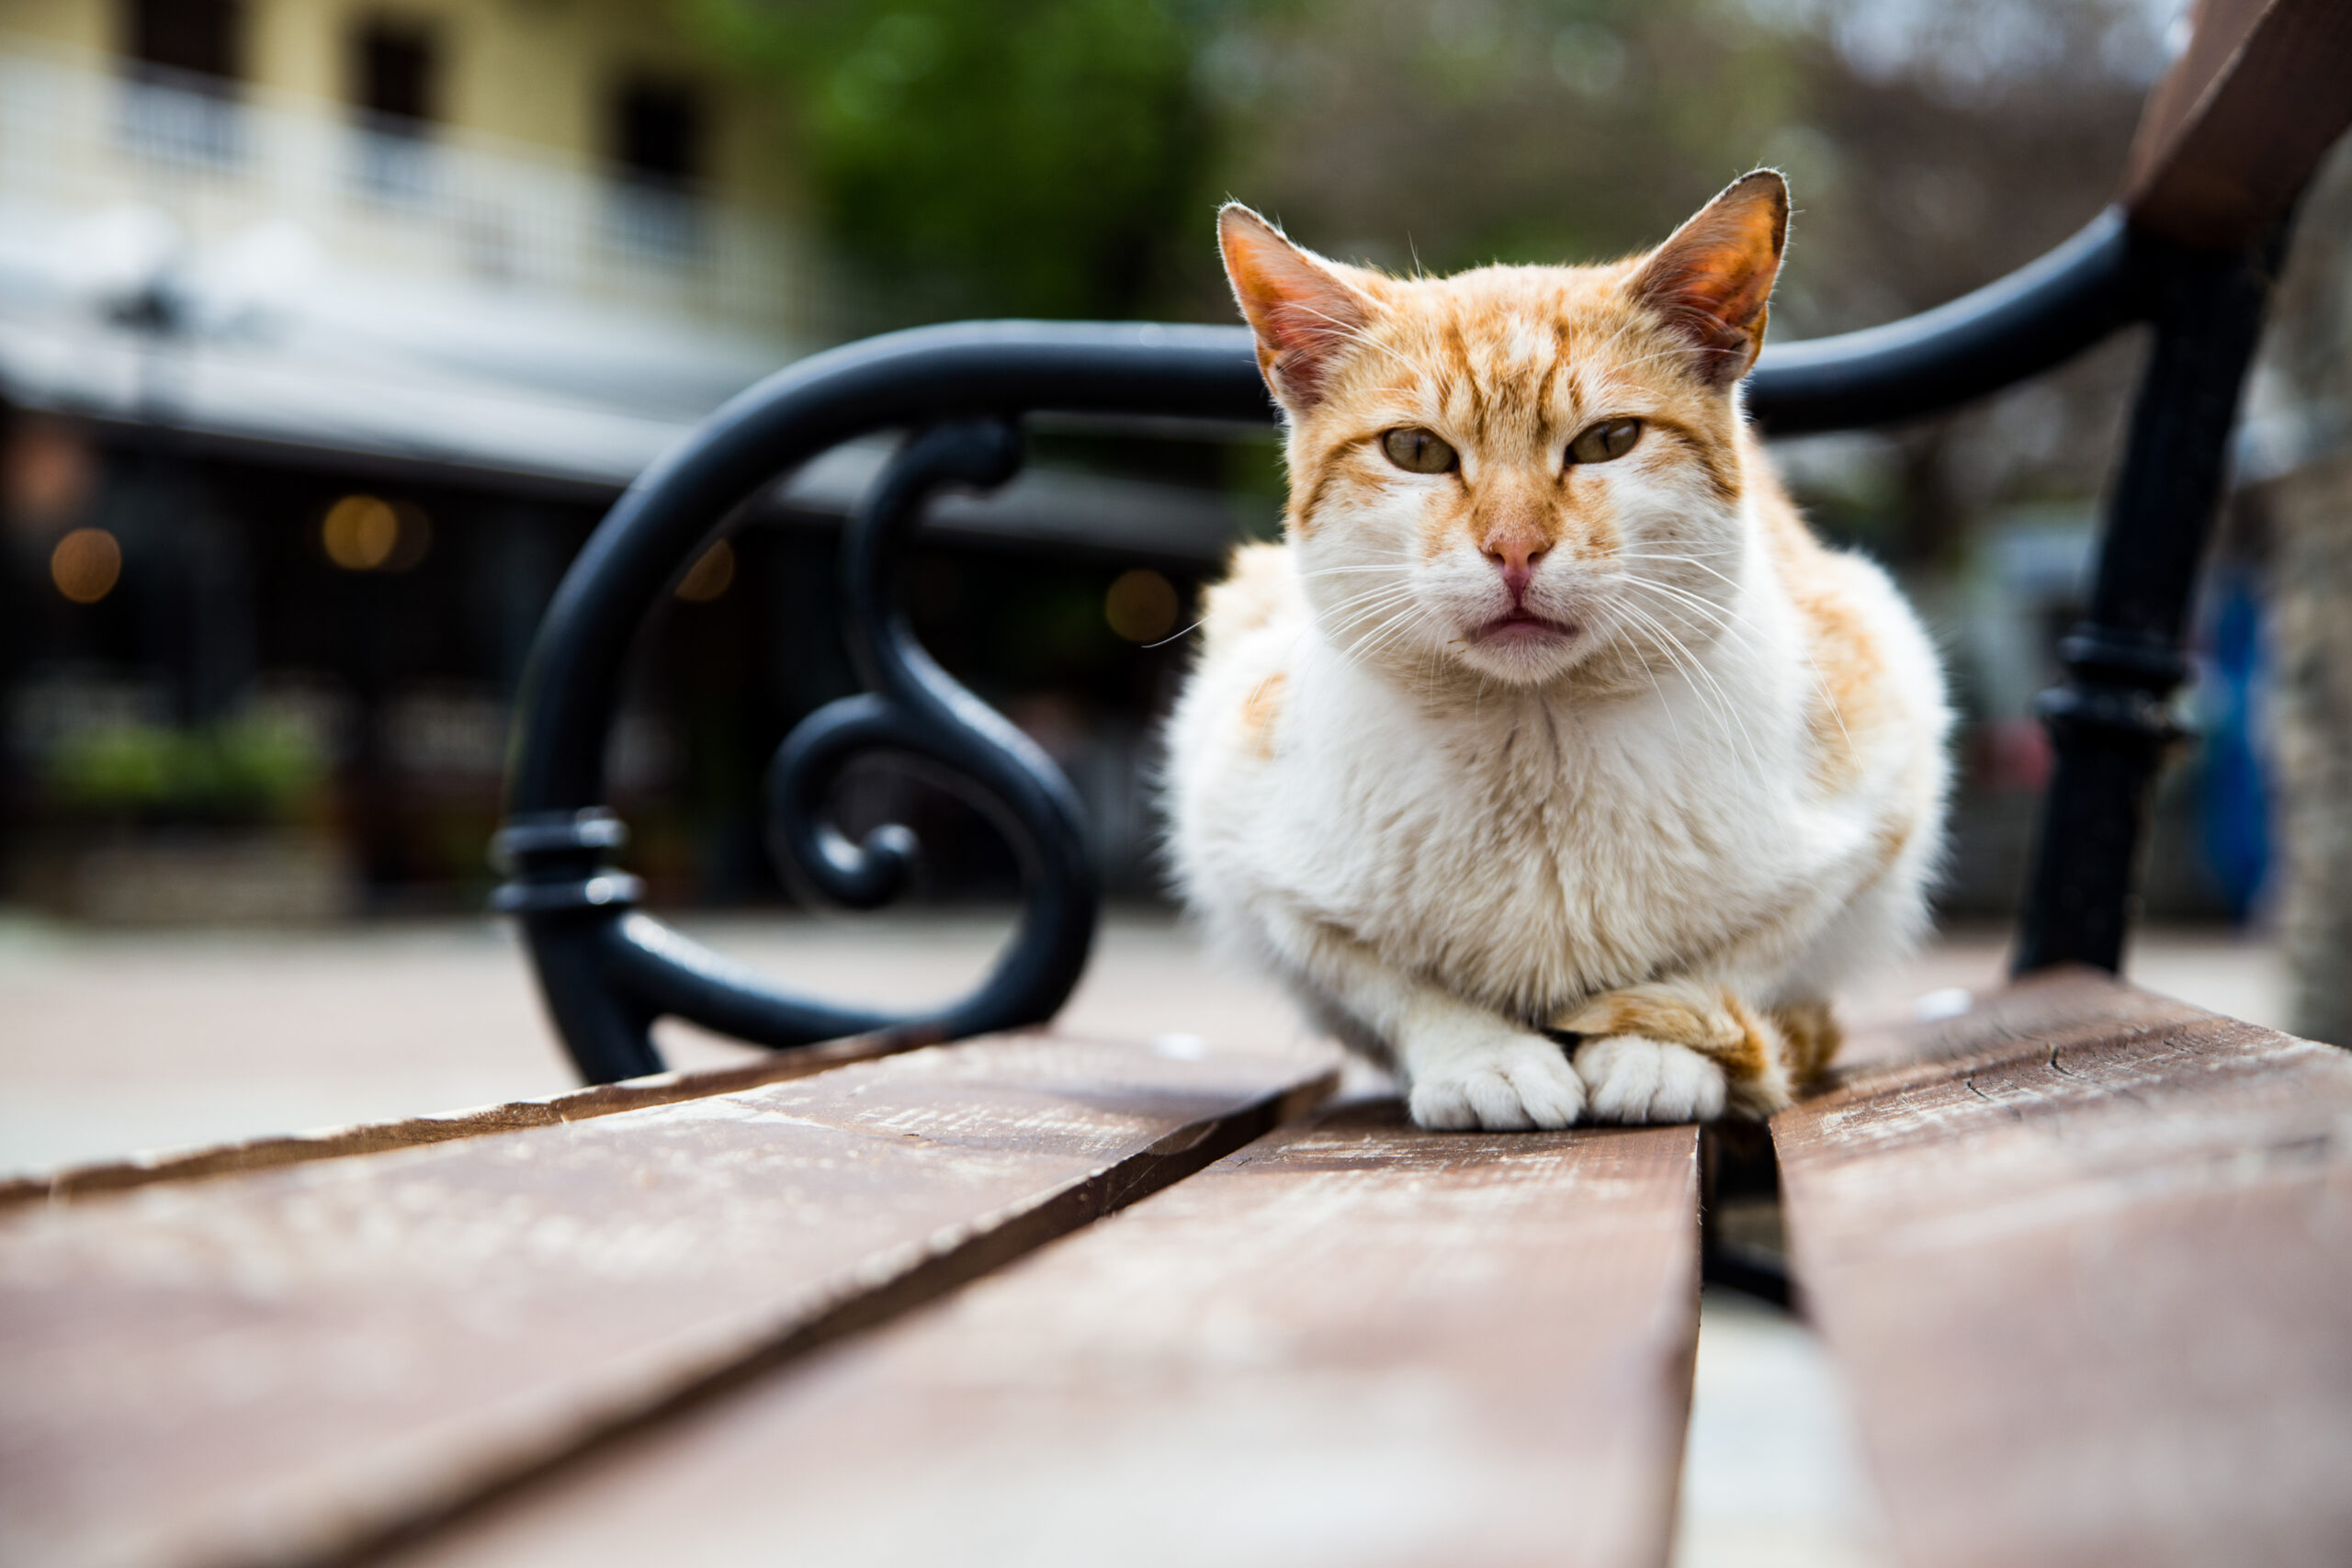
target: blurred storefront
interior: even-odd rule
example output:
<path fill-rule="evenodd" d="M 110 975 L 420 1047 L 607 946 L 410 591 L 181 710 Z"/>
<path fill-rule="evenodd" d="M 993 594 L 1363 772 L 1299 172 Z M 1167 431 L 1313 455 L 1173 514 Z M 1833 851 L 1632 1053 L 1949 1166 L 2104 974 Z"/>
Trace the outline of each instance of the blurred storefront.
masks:
<path fill-rule="evenodd" d="M 399 902 L 404 892 L 475 885 L 503 752 L 506 704 L 543 602 L 603 507 L 648 459 L 727 396 L 798 352 L 816 332 L 779 186 L 756 165 L 762 107 L 703 70 L 644 8 L 624 5 L 358 7 L 318 0 L 12 0 L 0 7 L 0 491 L 6 509 L 6 877 L 12 893 L 84 915 L 129 918 L 306 918 Z M 621 739 L 624 783 L 658 779 L 662 738 L 633 723 Z"/>
<path fill-rule="evenodd" d="M 837 333 L 790 220 L 790 181 L 756 154 L 775 142 L 768 107 L 695 59 L 657 8 L 596 1 L 377 9 L 323 0 L 6 0 L 0 4 L 0 595 L 5 895 L 87 918 L 283 919 L 475 904 L 483 887 L 512 700 L 537 617 L 595 519 L 644 464 L 737 389 Z M 1065 466 L 945 515 L 915 573 L 919 616 L 953 664 L 1047 740 L 1090 796 L 1114 886 L 1148 888 L 1150 828 L 1140 793 L 1147 715 L 1180 650 L 1155 649 L 1240 524 L 1219 491 L 1227 454 L 1176 447 L 1164 480 L 1072 438 Z M 830 604 L 831 530 L 880 457 L 852 450 L 776 492 L 741 537 L 687 580 L 640 651 L 640 702 L 617 728 L 612 784 L 639 830 L 632 860 L 666 897 L 772 897 L 753 804 L 764 755 L 797 717 L 848 687 Z M 853 781 L 848 811 L 933 818 L 938 885 L 983 891 L 1011 877 L 950 798 L 876 776 Z"/>

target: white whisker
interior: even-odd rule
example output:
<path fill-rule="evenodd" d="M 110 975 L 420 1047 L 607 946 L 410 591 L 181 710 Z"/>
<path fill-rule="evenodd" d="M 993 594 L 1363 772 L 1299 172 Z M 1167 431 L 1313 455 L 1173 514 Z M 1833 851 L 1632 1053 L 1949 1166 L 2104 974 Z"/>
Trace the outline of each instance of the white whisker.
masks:
<path fill-rule="evenodd" d="M 1854 741 L 1836 696 L 1809 644 L 1800 641 L 1798 650 L 1812 672 L 1815 687 L 1838 725 L 1849 750 L 1854 750 Z M 1675 595 L 1689 602 L 1691 608 L 1722 615 L 1723 608 L 1688 592 L 1627 574 L 1624 581 L 1633 585 Z M 1751 625 L 1744 615 L 1738 617 L 1738 623 Z M 1733 581 L 1725 576 L 1726 583 Z"/>
<path fill-rule="evenodd" d="M 1738 730 L 1751 764 L 1761 776 L 1765 770 L 1760 750 L 1738 712 L 1734 699 L 1694 651 L 1661 622 L 1634 604 L 1620 603 L 1619 609 L 1636 619 L 1657 639 L 1660 649 L 1681 672 L 1694 693 L 1724 721 Z M 1704 680 L 1709 692 L 1701 692 L 1697 682 Z"/>

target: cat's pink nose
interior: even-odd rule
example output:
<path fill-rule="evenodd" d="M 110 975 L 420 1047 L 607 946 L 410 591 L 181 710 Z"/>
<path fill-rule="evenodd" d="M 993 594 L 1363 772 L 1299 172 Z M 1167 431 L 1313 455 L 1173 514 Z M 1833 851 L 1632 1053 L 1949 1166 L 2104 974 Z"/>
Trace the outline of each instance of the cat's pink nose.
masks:
<path fill-rule="evenodd" d="M 1521 534 L 1499 534 L 1488 538 L 1483 546 L 1484 552 L 1498 570 L 1515 608 L 1522 603 L 1535 566 L 1547 551 L 1548 544 L 1539 536 Z"/>

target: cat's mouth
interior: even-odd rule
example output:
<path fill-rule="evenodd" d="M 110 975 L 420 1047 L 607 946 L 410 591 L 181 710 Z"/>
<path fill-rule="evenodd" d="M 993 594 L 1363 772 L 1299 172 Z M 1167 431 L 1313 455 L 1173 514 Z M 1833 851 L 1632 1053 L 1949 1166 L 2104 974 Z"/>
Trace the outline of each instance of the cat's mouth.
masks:
<path fill-rule="evenodd" d="M 1572 639 L 1579 633 L 1576 625 L 1544 616 L 1523 607 L 1515 609 L 1486 624 L 1476 634 L 1476 640 L 1482 644 L 1509 646 L 1560 639 Z"/>

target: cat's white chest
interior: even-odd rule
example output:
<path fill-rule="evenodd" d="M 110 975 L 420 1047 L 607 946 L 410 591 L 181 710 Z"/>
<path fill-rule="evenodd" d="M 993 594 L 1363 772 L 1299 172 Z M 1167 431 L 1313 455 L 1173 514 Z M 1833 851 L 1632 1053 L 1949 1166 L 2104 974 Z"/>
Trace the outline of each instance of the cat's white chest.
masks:
<path fill-rule="evenodd" d="M 1768 914 L 1802 870 L 1776 848 L 1800 840 L 1789 819 L 1795 807 L 1697 712 L 1676 716 L 1642 703 L 1567 713 L 1531 701 L 1442 720 L 1399 704 L 1363 676 L 1327 665 L 1307 683 L 1284 743 L 1317 759 L 1315 767 L 1284 769 L 1284 784 L 1260 821 L 1251 857 L 1284 897 L 1380 952 L 1388 961 L 1505 1010 L 1537 1014 L 1605 987 L 1626 984 L 1730 942 Z"/>

